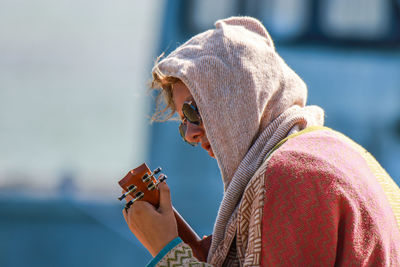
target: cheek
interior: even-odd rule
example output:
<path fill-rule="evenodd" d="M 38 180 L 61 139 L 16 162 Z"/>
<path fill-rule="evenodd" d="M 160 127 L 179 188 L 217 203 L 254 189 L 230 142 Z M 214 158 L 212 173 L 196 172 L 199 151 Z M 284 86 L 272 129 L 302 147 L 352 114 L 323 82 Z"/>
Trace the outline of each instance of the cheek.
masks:
<path fill-rule="evenodd" d="M 175 112 L 178 113 L 181 118 L 182 118 L 182 105 L 183 105 L 179 99 L 177 99 L 173 98 L 174 106 Z"/>

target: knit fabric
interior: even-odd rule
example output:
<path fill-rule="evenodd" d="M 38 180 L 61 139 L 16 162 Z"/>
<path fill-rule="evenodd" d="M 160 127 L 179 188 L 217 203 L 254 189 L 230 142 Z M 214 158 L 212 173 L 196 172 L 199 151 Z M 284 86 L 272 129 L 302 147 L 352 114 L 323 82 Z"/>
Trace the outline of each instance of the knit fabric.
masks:
<path fill-rule="evenodd" d="M 155 66 L 153 71 L 159 71 L 165 75 L 179 78 L 187 86 L 195 101 L 202 117 L 206 133 L 218 163 L 223 181 L 225 193 L 217 216 L 208 260 L 211 260 L 214 253 L 224 238 L 227 225 L 242 196 L 244 190 L 250 179 L 261 165 L 269 151 L 279 142 L 289 134 L 309 126 L 323 124 L 323 110 L 314 106 L 305 106 L 308 91 L 303 81 L 290 69 L 276 52 L 272 40 L 263 25 L 257 19 L 246 17 L 234 17 L 217 21 L 215 25 L 216 28 L 197 35 L 179 47 Z"/>

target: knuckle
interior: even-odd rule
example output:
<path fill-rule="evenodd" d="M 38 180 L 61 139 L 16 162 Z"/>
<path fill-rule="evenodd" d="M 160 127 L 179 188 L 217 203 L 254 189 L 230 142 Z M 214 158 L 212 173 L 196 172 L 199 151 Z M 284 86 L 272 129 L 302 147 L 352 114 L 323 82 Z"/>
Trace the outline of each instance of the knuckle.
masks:
<path fill-rule="evenodd" d="M 139 202 L 141 201 L 136 201 L 135 204 L 134 202 L 130 208 L 131 211 L 133 215 L 137 216 L 141 216 L 143 214 L 144 210 L 142 203 Z"/>
<path fill-rule="evenodd" d="M 166 183 L 162 183 L 161 191 L 162 190 L 165 192 L 169 193 L 170 192 L 170 188 L 168 187 Z"/>
<path fill-rule="evenodd" d="M 164 186 L 163 190 L 167 193 L 170 193 L 170 190 L 168 186 Z"/>

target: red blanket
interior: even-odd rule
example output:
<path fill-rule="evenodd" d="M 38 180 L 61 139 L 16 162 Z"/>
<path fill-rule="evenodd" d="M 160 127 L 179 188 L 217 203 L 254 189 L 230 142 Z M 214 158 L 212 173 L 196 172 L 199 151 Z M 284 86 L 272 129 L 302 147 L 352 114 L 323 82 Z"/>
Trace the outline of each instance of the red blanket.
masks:
<path fill-rule="evenodd" d="M 391 206 L 385 193 L 377 179 L 377 174 L 366 159 L 367 153 L 362 153 L 338 134 L 328 130 L 319 130 L 290 139 L 271 156 L 266 174 L 266 193 L 262 223 L 262 266 L 400 266 L 400 232 Z M 381 175 L 387 174 L 378 166 L 382 171 Z"/>

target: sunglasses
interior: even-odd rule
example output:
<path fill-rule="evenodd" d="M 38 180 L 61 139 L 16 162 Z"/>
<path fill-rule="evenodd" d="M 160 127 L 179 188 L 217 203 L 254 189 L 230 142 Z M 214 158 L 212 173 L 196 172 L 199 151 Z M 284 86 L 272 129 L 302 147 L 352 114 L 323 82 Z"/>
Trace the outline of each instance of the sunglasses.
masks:
<path fill-rule="evenodd" d="M 184 103 L 182 107 L 182 111 L 184 118 L 184 120 L 180 123 L 179 128 L 179 130 L 180 134 L 184 141 L 192 146 L 196 146 L 198 142 L 190 142 L 186 140 L 186 137 L 185 139 L 188 123 L 187 125 L 188 122 L 194 124 L 198 126 L 201 124 L 202 120 L 197 107 L 194 101 L 188 101 Z"/>

